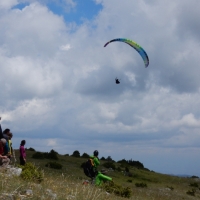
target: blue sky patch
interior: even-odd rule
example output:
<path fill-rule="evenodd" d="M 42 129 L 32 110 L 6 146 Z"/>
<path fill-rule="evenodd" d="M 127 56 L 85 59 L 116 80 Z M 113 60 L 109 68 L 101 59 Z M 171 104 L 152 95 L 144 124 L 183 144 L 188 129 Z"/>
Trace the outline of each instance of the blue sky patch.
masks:
<path fill-rule="evenodd" d="M 72 7 L 71 9 L 69 4 L 69 9 L 66 8 L 66 4 L 64 7 L 63 3 L 59 3 L 51 2 L 47 4 L 48 8 L 55 14 L 63 16 L 66 22 L 76 22 L 77 24 L 81 24 L 85 18 L 86 19 L 90 20 L 95 16 L 96 16 L 101 9 L 102 9 L 102 5 L 98 4 L 95 3 L 94 0 L 78 0 L 73 2 L 77 3 L 76 4 L 76 5 L 73 9 Z"/>
<path fill-rule="evenodd" d="M 21 10 L 30 4 L 28 3 L 20 3 L 18 4 L 11 9 L 17 9 Z"/>

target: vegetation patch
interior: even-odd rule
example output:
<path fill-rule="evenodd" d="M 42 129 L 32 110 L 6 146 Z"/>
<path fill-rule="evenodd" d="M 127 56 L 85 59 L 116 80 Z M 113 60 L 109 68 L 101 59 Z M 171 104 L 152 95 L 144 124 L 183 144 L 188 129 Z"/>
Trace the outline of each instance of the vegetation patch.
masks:
<path fill-rule="evenodd" d="M 137 187 L 146 188 L 147 186 L 147 184 L 142 182 L 140 183 L 135 183 L 136 188 Z"/>
<path fill-rule="evenodd" d="M 195 183 L 190 183 L 189 186 L 193 187 L 197 187 L 198 189 L 198 186 L 199 188 L 198 183 L 194 182 Z"/>
<path fill-rule="evenodd" d="M 29 181 L 42 182 L 42 181 L 44 177 L 42 171 L 37 168 L 36 167 L 35 165 L 29 162 L 24 166 L 19 166 L 22 168 L 22 172 L 20 176 L 22 177 L 22 179 Z"/>
<path fill-rule="evenodd" d="M 106 168 L 112 168 L 114 171 L 116 168 L 113 162 L 106 162 L 102 165 Z"/>
<path fill-rule="evenodd" d="M 168 186 L 166 187 L 173 191 L 174 189 L 172 186 Z"/>
<path fill-rule="evenodd" d="M 45 166 L 50 168 L 57 169 L 62 169 L 63 166 L 59 163 L 55 162 L 48 162 Z"/>
<path fill-rule="evenodd" d="M 57 157 L 58 153 L 56 151 L 52 150 L 48 153 L 49 152 L 41 153 L 42 152 L 37 152 L 32 155 L 32 158 L 37 159 L 45 159 L 43 158 L 49 159 L 58 160 L 58 155 Z"/>
<path fill-rule="evenodd" d="M 131 189 L 128 187 L 123 187 L 119 185 L 118 185 L 111 181 L 111 182 L 104 183 L 104 185 L 102 186 L 106 191 L 110 193 L 114 193 L 115 195 L 127 198 L 130 198 L 132 194 Z"/>
<path fill-rule="evenodd" d="M 33 154 L 32 157 L 32 158 L 37 159 L 44 159 L 44 157 L 43 153 L 39 152 L 37 152 Z"/>
<path fill-rule="evenodd" d="M 189 190 L 185 193 L 191 196 L 195 196 L 196 190 L 194 189 L 190 190 Z"/>

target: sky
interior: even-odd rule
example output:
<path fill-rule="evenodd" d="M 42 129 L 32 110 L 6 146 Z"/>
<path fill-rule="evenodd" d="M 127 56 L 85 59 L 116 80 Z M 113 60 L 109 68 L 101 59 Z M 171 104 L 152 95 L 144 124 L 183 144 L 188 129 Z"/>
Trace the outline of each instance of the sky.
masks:
<path fill-rule="evenodd" d="M 18 148 L 21 140 L 25 139 L 27 148 L 31 147 L 38 151 L 46 152 L 52 149 L 61 154 L 71 154 L 77 149 L 81 155 L 85 153 L 92 154 L 94 150 L 98 149 L 100 158 L 110 156 L 116 161 L 123 159 L 139 161 L 147 168 L 157 172 L 169 174 L 183 174 L 200 176 L 200 162 L 199 158 L 200 150 L 200 37 L 200 21 L 200 0 L 176 0 L 172 1 L 164 0 L 129 0 L 123 1 L 115 0 L 0 0 L 0 105 L 1 129 L 10 128 L 13 135 L 13 147 Z M 113 38 L 127 38 L 136 42 L 146 50 L 150 63 L 146 69 L 139 53 L 125 43 L 119 42 L 113 42 L 104 48 L 104 44 Z M 120 79 L 121 84 L 115 85 L 115 77 Z"/>

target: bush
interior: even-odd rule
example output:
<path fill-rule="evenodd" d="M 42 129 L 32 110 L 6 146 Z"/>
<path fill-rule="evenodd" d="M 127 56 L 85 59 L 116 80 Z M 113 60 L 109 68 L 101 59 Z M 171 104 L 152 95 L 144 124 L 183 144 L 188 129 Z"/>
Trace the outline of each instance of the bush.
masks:
<path fill-rule="evenodd" d="M 193 178 L 196 179 L 194 178 L 198 178 L 200 177 L 194 175 L 190 177 Z"/>
<path fill-rule="evenodd" d="M 35 151 L 35 149 L 30 147 L 28 150 L 31 151 Z"/>
<path fill-rule="evenodd" d="M 86 153 L 82 153 L 84 154 L 80 157 L 85 158 L 89 158 L 90 156 Z"/>
<path fill-rule="evenodd" d="M 199 188 L 198 183 L 194 182 L 195 183 L 190 183 L 189 186 L 193 187 L 197 187 L 198 189 L 198 186 Z"/>
<path fill-rule="evenodd" d="M 52 149 L 49 153 L 44 153 L 45 156 L 44 157 L 48 159 L 58 160 L 58 155 L 57 157 L 58 153 Z"/>
<path fill-rule="evenodd" d="M 80 154 L 78 150 L 76 150 L 76 152 L 75 150 L 71 156 L 76 157 L 80 157 Z"/>
<path fill-rule="evenodd" d="M 56 151 L 52 150 L 48 153 L 48 152 L 43 153 L 39 152 L 34 153 L 32 156 L 32 158 L 37 159 L 45 159 L 43 158 L 49 159 L 58 160 L 58 156 L 57 155 L 58 153 Z"/>
<path fill-rule="evenodd" d="M 130 198 L 131 196 L 131 189 L 129 187 L 125 187 L 125 188 L 121 186 L 116 184 L 113 182 L 108 182 L 106 183 L 102 186 L 106 191 L 110 193 L 114 193 L 115 195 L 127 198 Z"/>
<path fill-rule="evenodd" d="M 147 187 L 147 184 L 145 183 L 135 183 L 136 188 L 137 187 L 141 187 L 143 188 Z"/>
<path fill-rule="evenodd" d="M 44 159 L 44 157 L 43 153 L 39 152 L 37 152 L 33 154 L 32 157 L 32 158 L 37 159 Z"/>
<path fill-rule="evenodd" d="M 49 162 L 44 166 L 49 167 L 55 169 L 62 169 L 62 165 L 60 163 L 54 162 Z"/>
<path fill-rule="evenodd" d="M 114 163 L 110 162 L 106 162 L 102 165 L 106 168 L 112 168 L 114 171 L 116 168 L 115 166 Z"/>
<path fill-rule="evenodd" d="M 126 181 L 132 183 L 132 181 L 133 180 L 129 179 Z"/>
<path fill-rule="evenodd" d="M 27 162 L 25 166 L 19 166 L 22 168 L 22 172 L 20 176 L 25 180 L 31 181 L 35 181 L 40 183 L 43 179 L 43 177 L 44 177 L 42 172 L 40 169 L 39 171 L 37 167 L 36 169 L 36 166 L 29 162 Z"/>
<path fill-rule="evenodd" d="M 118 163 L 120 163 L 122 167 L 124 167 L 128 165 L 131 166 L 135 167 L 139 169 L 144 169 L 144 167 L 142 163 L 138 161 L 133 161 L 132 159 L 128 160 L 122 159 L 123 160 L 119 160 Z"/>
<path fill-rule="evenodd" d="M 191 196 L 195 196 L 195 194 L 196 190 L 194 189 L 190 190 L 192 191 L 189 190 L 185 193 L 189 195 Z"/>

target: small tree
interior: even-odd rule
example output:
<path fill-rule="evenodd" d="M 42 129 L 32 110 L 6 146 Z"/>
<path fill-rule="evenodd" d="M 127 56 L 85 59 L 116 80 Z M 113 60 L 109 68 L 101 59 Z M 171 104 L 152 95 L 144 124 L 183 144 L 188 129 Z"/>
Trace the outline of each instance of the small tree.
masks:
<path fill-rule="evenodd" d="M 80 157 L 80 154 L 78 150 L 75 150 L 72 155 L 74 157 Z"/>
<path fill-rule="evenodd" d="M 58 156 L 57 155 L 58 153 L 52 149 L 49 153 L 47 153 L 45 157 L 49 159 L 58 160 Z"/>
<path fill-rule="evenodd" d="M 113 161 L 111 157 L 112 156 L 108 156 L 106 160 L 109 161 Z"/>
<path fill-rule="evenodd" d="M 86 153 L 82 153 L 84 154 L 80 157 L 85 158 L 89 158 L 90 156 Z"/>
<path fill-rule="evenodd" d="M 43 153 L 39 152 L 37 152 L 33 154 L 32 157 L 32 158 L 37 159 L 44 159 L 44 157 Z"/>

